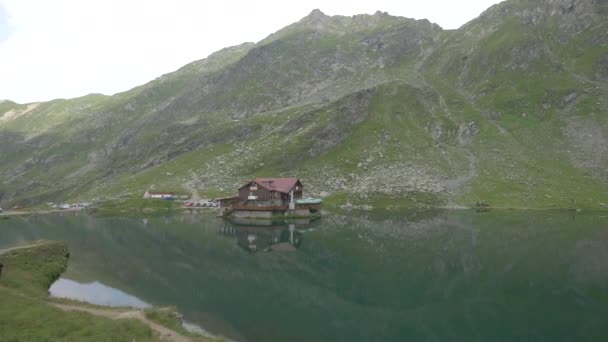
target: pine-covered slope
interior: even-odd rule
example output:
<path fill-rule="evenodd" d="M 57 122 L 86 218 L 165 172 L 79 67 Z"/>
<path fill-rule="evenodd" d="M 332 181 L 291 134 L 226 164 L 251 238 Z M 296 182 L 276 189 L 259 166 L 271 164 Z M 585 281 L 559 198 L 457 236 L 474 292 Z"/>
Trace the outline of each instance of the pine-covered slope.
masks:
<path fill-rule="evenodd" d="M 0 192 L 5 192 L 4 201 L 45 201 L 52 198 L 105 198 L 123 195 L 139 195 L 149 188 L 195 190 L 213 195 L 230 192 L 248 177 L 290 175 L 303 177 L 308 190 L 316 194 L 330 193 L 335 201 L 370 202 L 383 206 L 391 203 L 466 204 L 482 200 L 496 206 L 561 207 L 579 206 L 601 208 L 608 204 L 608 34 L 608 2 L 597 0 L 530 1 L 510 0 L 493 7 L 458 30 L 446 31 L 431 23 L 377 13 L 352 17 L 328 16 L 318 11 L 258 42 L 225 49 L 135 89 L 114 96 L 90 95 L 82 98 L 23 105 L 7 102 L 0 103 Z"/>

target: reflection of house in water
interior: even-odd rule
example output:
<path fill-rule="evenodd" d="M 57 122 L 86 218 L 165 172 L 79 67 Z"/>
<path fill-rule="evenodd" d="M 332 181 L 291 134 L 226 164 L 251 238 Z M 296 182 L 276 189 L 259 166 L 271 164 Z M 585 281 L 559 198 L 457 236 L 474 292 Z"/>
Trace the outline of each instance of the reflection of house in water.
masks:
<path fill-rule="evenodd" d="M 220 233 L 227 236 L 233 236 L 237 238 L 237 242 L 239 246 L 249 252 L 268 251 L 295 251 L 301 245 L 303 238 L 302 233 L 297 230 L 295 223 L 276 225 L 272 225 L 272 222 L 268 222 L 270 225 L 241 225 L 225 221 L 220 229 Z"/>

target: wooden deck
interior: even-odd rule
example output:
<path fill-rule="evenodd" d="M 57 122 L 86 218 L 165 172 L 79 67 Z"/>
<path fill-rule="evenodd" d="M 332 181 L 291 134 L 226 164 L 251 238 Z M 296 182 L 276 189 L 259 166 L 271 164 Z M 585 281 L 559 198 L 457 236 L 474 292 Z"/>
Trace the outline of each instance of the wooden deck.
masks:
<path fill-rule="evenodd" d="M 241 210 L 262 211 L 284 211 L 288 210 L 288 206 L 284 205 L 267 206 L 247 205 L 237 204 L 232 206 L 233 210 Z"/>
<path fill-rule="evenodd" d="M 261 206 L 253 205 L 248 205 L 236 204 L 231 206 L 232 210 L 239 210 L 262 211 L 286 211 L 289 209 L 288 205 Z M 296 205 L 296 210 L 307 210 L 305 209 L 314 210 L 320 210 L 320 205 L 316 204 L 314 205 Z"/>
<path fill-rule="evenodd" d="M 318 210 L 320 210 L 321 206 L 320 204 L 309 204 L 305 205 L 296 205 L 296 210 L 301 209 Z"/>

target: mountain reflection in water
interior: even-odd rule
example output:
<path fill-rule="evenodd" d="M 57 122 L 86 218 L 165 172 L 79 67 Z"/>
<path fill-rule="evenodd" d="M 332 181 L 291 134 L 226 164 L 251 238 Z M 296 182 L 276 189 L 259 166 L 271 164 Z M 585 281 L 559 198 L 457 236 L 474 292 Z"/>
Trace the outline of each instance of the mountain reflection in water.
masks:
<path fill-rule="evenodd" d="M 99 282 L 159 306 L 175 305 L 187 321 L 235 341 L 507 341 L 604 341 L 608 335 L 608 218 L 605 214 L 560 212 L 498 211 L 479 213 L 472 211 L 374 211 L 344 215 L 328 213 L 316 222 L 271 223 L 263 227 L 247 222 L 228 222 L 211 214 L 194 214 L 136 217 L 96 217 L 88 215 L 54 215 L 15 217 L 0 221 L 0 249 L 44 239 L 67 241 L 71 254 L 68 270 L 62 277 L 84 283 Z M 298 250 L 291 253 L 252 253 L 243 251 L 276 249 L 282 246 Z"/>

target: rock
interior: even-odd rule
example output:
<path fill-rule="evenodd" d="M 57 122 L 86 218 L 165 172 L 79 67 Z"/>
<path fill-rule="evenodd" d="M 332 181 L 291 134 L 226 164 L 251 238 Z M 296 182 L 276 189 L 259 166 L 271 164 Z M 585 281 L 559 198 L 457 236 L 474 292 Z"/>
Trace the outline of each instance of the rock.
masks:
<path fill-rule="evenodd" d="M 468 123 L 461 124 L 458 129 L 458 140 L 463 144 L 467 144 L 471 142 L 473 137 L 479 133 L 478 123 L 474 122 L 466 122 Z"/>
<path fill-rule="evenodd" d="M 566 105 L 567 104 L 573 101 L 578 97 L 578 93 L 574 92 L 564 98 L 563 101 Z"/>
<path fill-rule="evenodd" d="M 339 206 L 339 208 L 343 209 L 344 210 L 350 211 L 353 210 L 354 206 L 354 205 L 349 202 L 346 202 L 348 203 Z"/>

